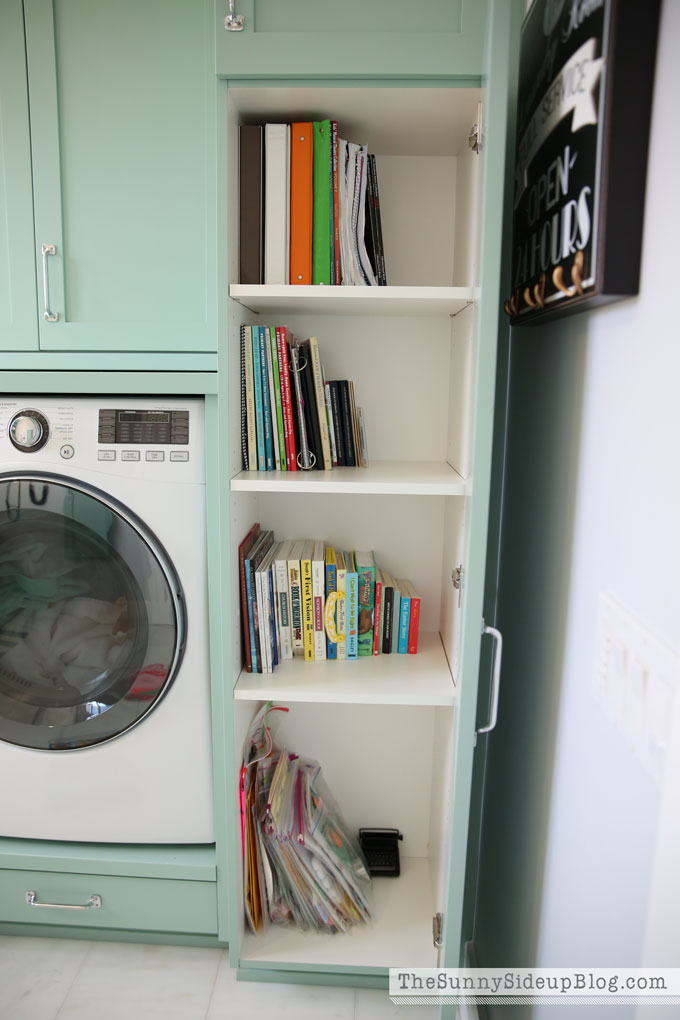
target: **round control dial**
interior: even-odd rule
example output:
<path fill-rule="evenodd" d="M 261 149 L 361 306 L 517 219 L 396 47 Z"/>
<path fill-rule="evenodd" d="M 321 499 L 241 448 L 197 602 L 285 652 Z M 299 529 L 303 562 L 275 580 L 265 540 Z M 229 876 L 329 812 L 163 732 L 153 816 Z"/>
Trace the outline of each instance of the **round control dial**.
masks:
<path fill-rule="evenodd" d="M 11 419 L 9 427 L 9 436 L 13 445 L 22 452 L 35 452 L 45 445 L 49 437 L 49 424 L 46 418 L 38 411 L 31 409 L 26 409 L 19 412 Z"/>

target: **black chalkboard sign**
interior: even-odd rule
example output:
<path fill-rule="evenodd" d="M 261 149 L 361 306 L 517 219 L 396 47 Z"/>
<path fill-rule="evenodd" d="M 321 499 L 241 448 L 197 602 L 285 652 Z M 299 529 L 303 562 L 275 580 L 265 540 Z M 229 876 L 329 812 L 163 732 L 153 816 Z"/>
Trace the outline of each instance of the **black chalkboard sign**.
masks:
<path fill-rule="evenodd" d="M 513 225 L 512 293 L 504 305 L 513 325 L 531 323 L 636 293 L 638 289 L 648 142 L 660 1 L 634 3 L 629 0 L 534 0 L 523 24 L 521 39 Z"/>

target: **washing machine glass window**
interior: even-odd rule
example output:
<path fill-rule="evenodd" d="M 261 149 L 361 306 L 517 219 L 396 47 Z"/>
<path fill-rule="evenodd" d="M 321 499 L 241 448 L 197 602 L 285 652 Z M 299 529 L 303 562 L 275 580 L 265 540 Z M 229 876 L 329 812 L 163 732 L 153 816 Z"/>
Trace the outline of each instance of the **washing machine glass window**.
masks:
<path fill-rule="evenodd" d="M 165 550 L 132 512 L 109 496 L 81 482 L 41 473 L 0 475 L 0 739 L 22 746 L 50 751 L 64 751 L 90 746 L 118 736 L 139 722 L 156 707 L 172 683 L 182 658 L 186 632 L 185 606 L 179 581 Z"/>

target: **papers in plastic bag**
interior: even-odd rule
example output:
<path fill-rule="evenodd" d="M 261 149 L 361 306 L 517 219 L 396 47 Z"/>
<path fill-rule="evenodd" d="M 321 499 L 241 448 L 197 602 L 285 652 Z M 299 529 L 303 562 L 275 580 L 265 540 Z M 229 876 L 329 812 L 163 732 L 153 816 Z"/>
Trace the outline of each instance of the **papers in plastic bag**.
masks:
<path fill-rule="evenodd" d="M 286 749 L 274 747 L 267 719 L 271 712 L 288 710 L 268 703 L 256 715 L 246 741 L 240 779 L 242 843 L 243 848 L 245 913 L 252 931 L 261 932 L 271 923 L 296 925 L 302 929 L 336 933 L 367 922 L 370 916 L 367 901 L 371 878 L 357 841 L 349 837 L 322 779 L 320 765 Z"/>

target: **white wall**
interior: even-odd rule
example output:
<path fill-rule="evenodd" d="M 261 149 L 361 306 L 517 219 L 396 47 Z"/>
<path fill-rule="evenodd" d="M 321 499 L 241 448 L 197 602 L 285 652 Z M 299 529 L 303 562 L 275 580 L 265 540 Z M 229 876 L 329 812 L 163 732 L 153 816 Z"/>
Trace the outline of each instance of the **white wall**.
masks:
<path fill-rule="evenodd" d="M 564 652 L 536 961 L 536 965 L 652 965 L 663 962 L 644 943 L 659 952 L 662 940 L 666 964 L 680 965 L 680 900 L 678 893 L 680 846 L 655 848 L 660 834 L 679 840 L 671 824 L 680 804 L 679 754 L 674 756 L 676 775 L 667 772 L 664 797 L 591 696 L 598 592 L 608 591 L 676 651 L 680 652 L 680 231 L 678 100 L 680 96 L 680 3 L 666 0 L 662 12 L 648 171 L 640 296 L 553 327 L 565 340 L 584 344 L 583 396 Z M 662 893 L 671 879 L 677 892 L 673 901 Z M 548 1007 L 533 1011 L 536 1019 L 548 1015 Z M 664 925 L 664 940 L 656 938 L 659 925 Z M 546 328 L 546 340 L 559 339 Z"/>

